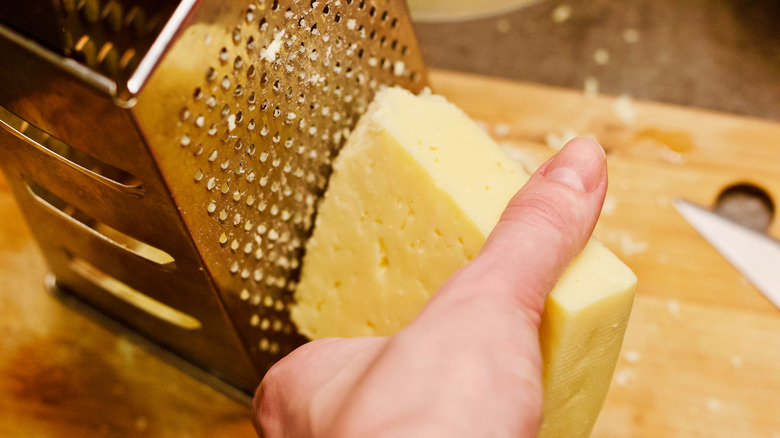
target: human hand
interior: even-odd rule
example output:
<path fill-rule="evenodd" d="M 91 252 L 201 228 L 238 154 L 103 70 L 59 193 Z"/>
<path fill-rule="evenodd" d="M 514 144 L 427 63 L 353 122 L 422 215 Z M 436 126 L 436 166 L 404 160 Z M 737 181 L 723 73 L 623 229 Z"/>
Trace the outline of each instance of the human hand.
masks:
<path fill-rule="evenodd" d="M 265 437 L 532 437 L 539 431 L 543 403 L 542 368 L 538 331 L 545 299 L 571 260 L 583 249 L 593 230 L 605 196 L 607 185 L 606 161 L 601 146 L 588 139 L 575 139 L 537 170 L 525 186 L 513 197 L 477 258 L 449 278 L 413 322 L 393 337 L 327 338 L 305 344 L 280 361 L 265 376 L 254 398 L 255 424 L 259 434 Z"/>

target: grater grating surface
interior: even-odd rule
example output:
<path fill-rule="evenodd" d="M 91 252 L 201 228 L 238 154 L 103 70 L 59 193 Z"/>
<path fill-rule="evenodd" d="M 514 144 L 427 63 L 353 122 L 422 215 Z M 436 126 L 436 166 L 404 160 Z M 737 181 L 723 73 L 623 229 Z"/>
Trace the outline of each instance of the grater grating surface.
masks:
<path fill-rule="evenodd" d="M 95 2 L 99 19 L 88 21 L 87 2 L 62 1 L 62 16 L 82 18 L 72 27 L 106 52 L 109 43 L 120 61 L 128 50 L 148 54 L 135 64 L 106 62 L 106 56 L 87 56 L 64 45 L 58 56 L 6 28 L 0 28 L 0 47 L 19 63 L 0 68 L 0 80 L 18 87 L 0 92 L 0 119 L 8 130 L 0 136 L 1 163 L 60 284 L 76 295 L 243 390 L 250 391 L 273 363 L 304 341 L 289 320 L 288 309 L 296 283 L 304 244 L 310 233 L 317 201 L 326 187 L 331 161 L 381 85 L 398 84 L 417 91 L 425 85 L 425 73 L 404 2 L 396 0 L 266 1 L 178 3 L 162 2 L 154 14 L 169 18 L 154 41 L 110 34 L 133 32 L 133 20 L 115 11 L 135 11 L 133 2 Z M 38 43 L 52 45 L 42 31 L 27 31 Z M 167 50 L 162 58 L 151 59 L 163 45 Z M 56 71 L 31 75 L 53 65 Z"/>

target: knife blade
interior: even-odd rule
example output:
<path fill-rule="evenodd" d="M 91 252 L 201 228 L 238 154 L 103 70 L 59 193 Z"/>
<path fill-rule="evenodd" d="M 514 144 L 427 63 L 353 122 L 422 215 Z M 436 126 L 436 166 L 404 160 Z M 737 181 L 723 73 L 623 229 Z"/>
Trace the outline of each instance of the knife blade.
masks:
<path fill-rule="evenodd" d="M 780 242 L 769 236 L 739 224 L 716 214 L 705 208 L 679 198 L 674 200 L 674 205 L 677 210 L 696 231 L 710 243 L 719 253 L 776 306 L 780 309 Z"/>

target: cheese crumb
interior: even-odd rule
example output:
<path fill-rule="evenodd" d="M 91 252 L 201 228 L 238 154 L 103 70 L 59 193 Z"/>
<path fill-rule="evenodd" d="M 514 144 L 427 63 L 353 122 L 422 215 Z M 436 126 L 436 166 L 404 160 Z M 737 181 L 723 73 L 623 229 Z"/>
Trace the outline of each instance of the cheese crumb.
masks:
<path fill-rule="evenodd" d="M 599 92 L 599 83 L 598 79 L 592 76 L 587 76 L 584 80 L 584 89 L 585 95 L 591 97 L 597 95 Z"/>
<path fill-rule="evenodd" d="M 675 151 L 668 147 L 663 147 L 660 151 L 661 157 L 666 161 L 673 164 L 680 164 L 684 163 L 686 158 L 684 154 Z"/>
<path fill-rule="evenodd" d="M 615 384 L 620 387 L 626 387 L 633 376 L 633 373 L 629 370 L 621 370 L 615 374 Z"/>
<path fill-rule="evenodd" d="M 530 174 L 534 173 L 543 162 L 543 160 L 541 160 L 529 153 L 524 149 L 517 145 L 510 142 L 502 142 L 500 145 L 502 149 L 508 157 L 522 166 L 526 173 Z"/>
<path fill-rule="evenodd" d="M 285 34 L 285 30 L 282 30 L 274 34 L 274 38 L 267 48 L 262 48 L 260 54 L 260 58 L 268 61 L 269 62 L 274 62 L 277 58 L 277 56 L 281 48 L 282 44 L 282 40 Z"/>
<path fill-rule="evenodd" d="M 625 257 L 629 257 L 635 255 L 643 253 L 649 250 L 649 243 L 645 241 L 641 241 L 635 240 L 633 236 L 626 231 L 613 231 L 606 233 L 605 240 L 615 243 L 619 246 L 620 251 Z"/>
<path fill-rule="evenodd" d="M 227 120 L 228 124 L 228 128 L 229 132 L 232 132 L 234 130 L 236 126 L 236 121 L 235 123 L 236 118 L 235 114 L 231 114 L 228 118 Z"/>
<path fill-rule="evenodd" d="M 564 3 L 556 7 L 552 12 L 551 17 L 553 22 L 557 24 L 562 23 L 566 21 L 571 17 L 572 13 L 572 7 L 569 5 Z"/>
<path fill-rule="evenodd" d="M 599 65 L 605 65 L 609 63 L 610 57 L 609 53 L 606 49 L 600 48 L 594 52 L 593 57 L 594 62 Z"/>
<path fill-rule="evenodd" d="M 667 309 L 668 313 L 674 317 L 678 317 L 680 312 L 680 306 L 679 302 L 675 299 L 671 299 L 667 304 Z"/>
<path fill-rule="evenodd" d="M 625 42 L 631 44 L 638 42 L 640 39 L 640 34 L 638 30 L 634 28 L 628 28 L 623 31 L 622 36 Z"/>
<path fill-rule="evenodd" d="M 347 22 L 347 27 L 349 30 L 353 30 L 357 27 L 356 26 L 357 23 L 355 19 L 349 19 Z"/>
<path fill-rule="evenodd" d="M 613 111 L 616 116 L 626 125 L 633 125 L 635 122 L 636 116 L 630 95 L 626 94 L 621 94 L 615 101 L 613 105 Z"/>
<path fill-rule="evenodd" d="M 306 81 L 307 83 L 316 84 L 325 82 L 326 78 L 325 77 L 320 75 L 321 74 L 315 74 L 313 75 L 308 77 Z"/>
<path fill-rule="evenodd" d="M 706 402 L 707 409 L 714 412 L 720 410 L 722 405 L 721 401 L 717 399 L 713 398 L 709 398 Z"/>
<path fill-rule="evenodd" d="M 545 139 L 546 144 L 551 148 L 557 151 L 562 149 L 569 141 L 575 138 L 579 135 L 576 131 L 568 128 L 564 128 L 563 130 L 558 133 L 550 133 L 546 134 Z"/>
<path fill-rule="evenodd" d="M 641 357 L 639 352 L 634 350 L 629 350 L 625 352 L 624 357 L 627 362 L 633 364 L 638 363 Z"/>
<path fill-rule="evenodd" d="M 617 206 L 617 199 L 611 196 L 607 196 L 604 201 L 602 208 L 601 215 L 604 216 L 610 216 L 614 214 L 616 210 Z"/>
<path fill-rule="evenodd" d="M 508 19 L 504 18 L 497 20 L 496 25 L 496 27 L 499 33 L 505 34 L 509 32 L 511 27 L 511 23 Z"/>
<path fill-rule="evenodd" d="M 396 61 L 393 68 L 393 72 L 396 76 L 400 76 L 404 74 L 405 68 L 405 63 L 402 61 Z"/>
<path fill-rule="evenodd" d="M 494 126 L 494 131 L 497 136 L 503 137 L 508 135 L 510 130 L 509 125 L 503 123 L 499 123 Z"/>

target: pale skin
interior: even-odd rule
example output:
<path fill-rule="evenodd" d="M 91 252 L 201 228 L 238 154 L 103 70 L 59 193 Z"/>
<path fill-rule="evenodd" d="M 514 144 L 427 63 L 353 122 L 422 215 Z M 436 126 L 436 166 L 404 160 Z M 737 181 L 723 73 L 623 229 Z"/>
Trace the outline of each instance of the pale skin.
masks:
<path fill-rule="evenodd" d="M 264 378 L 254 398 L 255 424 L 260 436 L 268 438 L 371 437 L 532 437 L 537 435 L 542 416 L 542 374 L 538 330 L 545 299 L 565 268 L 584 247 L 595 226 L 607 189 L 606 161 L 601 146 L 588 139 L 574 139 L 535 172 L 527 184 L 513 197 L 477 258 L 450 277 L 413 322 L 393 337 L 326 338 L 303 345 L 274 366 Z"/>

